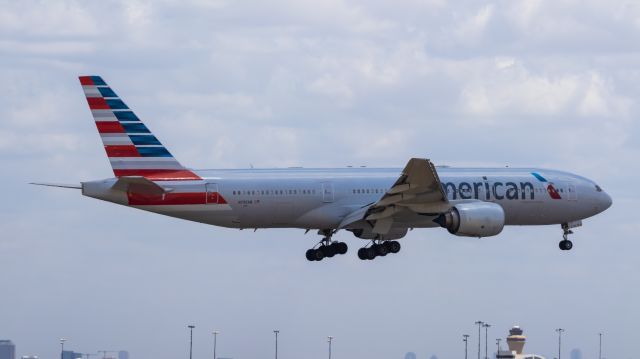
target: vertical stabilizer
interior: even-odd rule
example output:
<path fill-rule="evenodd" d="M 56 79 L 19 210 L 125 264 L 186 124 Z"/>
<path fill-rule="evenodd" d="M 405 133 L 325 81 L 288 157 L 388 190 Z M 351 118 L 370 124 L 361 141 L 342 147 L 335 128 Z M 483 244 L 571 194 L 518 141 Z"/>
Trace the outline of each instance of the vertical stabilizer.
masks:
<path fill-rule="evenodd" d="M 152 180 L 199 180 L 200 177 L 180 164 L 173 156 L 149 130 L 145 125 L 128 107 L 105 82 L 100 76 L 80 76 L 79 79 L 82 86 L 115 176 L 119 177 L 128 176 L 142 176 Z"/>

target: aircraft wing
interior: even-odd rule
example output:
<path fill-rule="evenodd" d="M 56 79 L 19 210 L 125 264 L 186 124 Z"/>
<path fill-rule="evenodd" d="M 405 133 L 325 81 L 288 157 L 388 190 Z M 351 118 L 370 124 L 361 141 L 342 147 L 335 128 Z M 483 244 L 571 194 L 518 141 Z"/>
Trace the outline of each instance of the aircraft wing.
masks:
<path fill-rule="evenodd" d="M 448 211 L 451 206 L 444 191 L 435 167 L 429 159 L 411 158 L 394 184 L 383 196 L 379 201 L 354 211 L 346 216 L 340 225 L 340 229 L 352 227 L 362 220 L 372 227 L 372 233 L 384 234 L 388 233 L 395 221 L 404 220 L 409 217 L 417 215 L 436 215 Z"/>

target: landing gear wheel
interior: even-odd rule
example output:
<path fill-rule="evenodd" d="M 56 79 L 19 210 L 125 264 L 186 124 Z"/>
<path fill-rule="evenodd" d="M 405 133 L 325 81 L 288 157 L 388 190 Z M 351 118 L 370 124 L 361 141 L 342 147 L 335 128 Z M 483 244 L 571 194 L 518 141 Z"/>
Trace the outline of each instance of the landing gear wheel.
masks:
<path fill-rule="evenodd" d="M 376 256 L 376 251 L 371 247 L 367 248 L 364 248 L 364 252 L 367 260 L 373 260 Z"/>
<path fill-rule="evenodd" d="M 566 239 L 559 242 L 559 248 L 562 250 L 571 250 L 573 246 L 573 243 L 569 240 Z"/>
<path fill-rule="evenodd" d="M 331 245 L 322 245 L 318 250 L 322 252 L 325 258 L 326 257 L 330 258 L 332 257 L 336 254 L 336 250 L 335 246 Z"/>
<path fill-rule="evenodd" d="M 371 248 L 374 250 L 376 255 L 379 256 L 385 256 L 390 252 L 384 244 L 374 244 Z"/>
<path fill-rule="evenodd" d="M 401 246 L 399 242 L 397 241 L 390 241 L 389 243 L 388 241 L 389 247 L 389 252 L 394 254 L 399 252 L 401 248 Z"/>
<path fill-rule="evenodd" d="M 336 246 L 336 253 L 342 255 L 346 254 L 348 250 L 348 247 L 346 243 L 342 242 L 336 242 L 334 243 Z"/>
<path fill-rule="evenodd" d="M 357 253 L 359 259 L 363 260 L 367 260 L 368 258 L 367 254 L 366 253 L 366 248 L 360 248 Z"/>
<path fill-rule="evenodd" d="M 383 244 L 383 246 L 387 249 L 388 253 L 394 254 L 399 252 L 401 247 L 399 242 L 395 241 L 385 241 Z"/>
<path fill-rule="evenodd" d="M 319 261 L 320 261 L 325 258 L 325 255 L 323 251 L 319 248 L 313 250 L 313 256 L 314 260 Z"/>
<path fill-rule="evenodd" d="M 306 259 L 309 261 L 315 261 L 315 249 L 311 249 L 307 250 L 305 256 L 306 254 Z"/>

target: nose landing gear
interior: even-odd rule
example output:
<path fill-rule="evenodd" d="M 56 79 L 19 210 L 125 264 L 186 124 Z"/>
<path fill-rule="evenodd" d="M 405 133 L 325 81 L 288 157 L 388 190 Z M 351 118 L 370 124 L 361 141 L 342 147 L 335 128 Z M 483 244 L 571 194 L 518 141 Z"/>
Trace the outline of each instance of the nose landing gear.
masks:
<path fill-rule="evenodd" d="M 573 231 L 570 229 L 569 224 L 565 223 L 562 224 L 563 234 L 563 240 L 559 242 L 559 248 L 564 251 L 572 249 L 573 245 L 572 241 L 569 240 L 568 237 L 569 234 L 573 234 Z"/>

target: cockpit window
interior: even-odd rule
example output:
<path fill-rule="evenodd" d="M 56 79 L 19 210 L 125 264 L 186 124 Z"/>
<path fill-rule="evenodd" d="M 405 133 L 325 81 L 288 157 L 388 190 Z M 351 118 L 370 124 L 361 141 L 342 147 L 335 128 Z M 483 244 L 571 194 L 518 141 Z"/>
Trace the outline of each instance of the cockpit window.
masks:
<path fill-rule="evenodd" d="M 602 192 L 602 188 L 598 185 L 595 185 L 596 191 L 601 192 Z"/>

